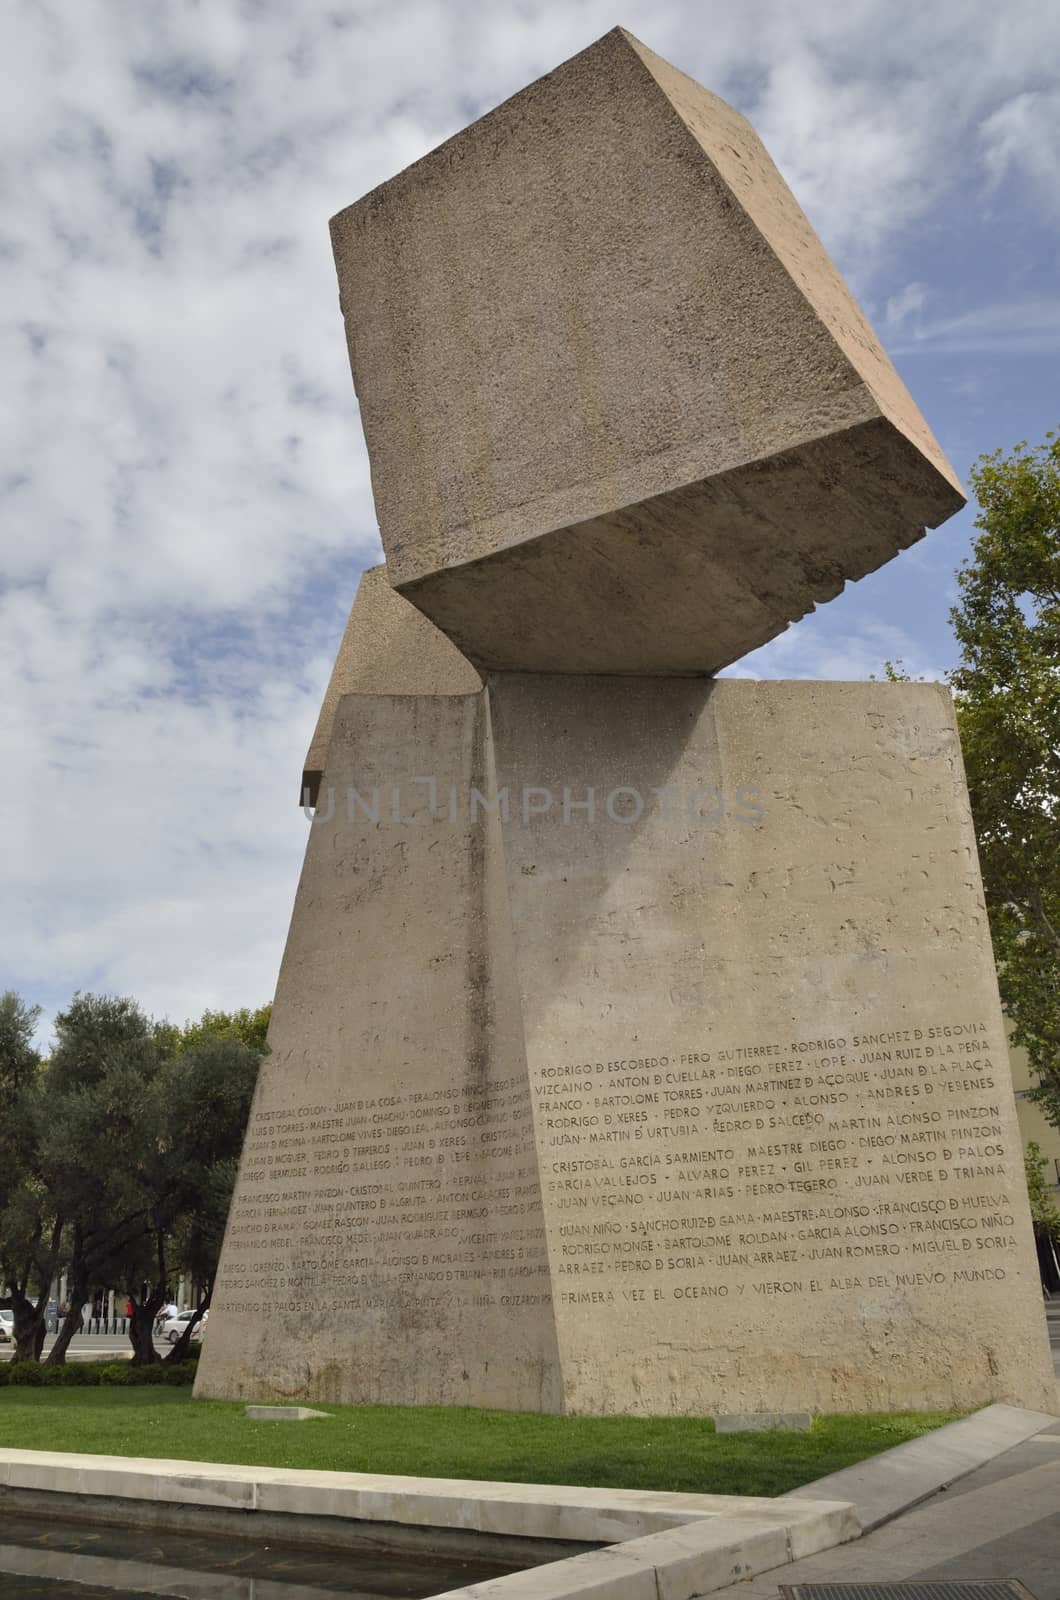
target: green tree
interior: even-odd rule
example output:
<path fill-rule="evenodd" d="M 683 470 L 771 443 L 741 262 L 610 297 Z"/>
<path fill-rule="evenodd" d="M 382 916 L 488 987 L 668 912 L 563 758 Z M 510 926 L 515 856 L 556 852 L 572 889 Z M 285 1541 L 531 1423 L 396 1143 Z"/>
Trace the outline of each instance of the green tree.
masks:
<path fill-rule="evenodd" d="M 1030 1207 L 1043 1286 L 1051 1291 L 1060 1287 L 1060 1213 L 1046 1176 L 1048 1162 L 1037 1143 L 1032 1141 L 1028 1144 L 1025 1154 L 1025 1171 Z"/>
<path fill-rule="evenodd" d="M 135 1364 L 157 1361 L 153 1338 L 154 1318 L 170 1296 L 176 1268 L 187 1267 L 200 1283 L 200 1313 L 207 1308 L 268 1018 L 263 1012 L 211 1013 L 183 1030 L 152 1022 L 131 999 L 79 994 L 56 1020 L 57 1041 L 49 1067 L 44 1154 L 68 1222 L 71 1309 L 48 1360 L 61 1362 L 79 1319 L 81 1306 L 95 1288 L 113 1289 L 132 1306 L 129 1331 Z M 243 1038 L 262 1042 L 254 1049 Z M 174 1354 L 186 1351 L 186 1338 Z"/>
<path fill-rule="evenodd" d="M 177 1051 L 191 1049 L 197 1045 L 220 1038 L 235 1038 L 260 1056 L 265 1053 L 267 1032 L 271 1016 L 271 1002 L 256 1009 L 243 1008 L 233 1012 L 206 1010 L 198 1020 L 186 1022 L 181 1029 L 170 1023 L 159 1024 L 159 1034 L 165 1041 L 168 1048 Z"/>
<path fill-rule="evenodd" d="M 219 1038 L 237 1040 L 260 1057 L 266 1050 L 266 1036 L 271 1017 L 271 1003 L 253 1010 L 245 1008 L 230 1013 L 207 1010 L 198 1022 L 187 1024 L 180 1035 L 184 1049 Z"/>
<path fill-rule="evenodd" d="M 980 506 L 973 555 L 958 574 L 960 598 L 950 617 L 961 649 L 961 662 L 952 675 L 1003 1005 L 1013 1027 L 1012 1042 L 1025 1048 L 1036 1081 L 1032 1093 L 1053 1125 L 1060 1127 L 1060 440 L 1050 433 L 1039 447 L 1019 446 L 981 457 L 969 476 Z"/>
<path fill-rule="evenodd" d="M 163 1070 L 161 1087 L 166 1144 L 160 1178 L 165 1187 L 170 1221 L 170 1260 L 188 1272 L 198 1287 L 197 1314 L 186 1326 L 169 1359 L 179 1361 L 185 1356 L 194 1326 L 209 1306 L 249 1110 L 264 1049 L 264 1029 L 248 1028 L 249 1037 L 261 1040 L 255 1048 L 245 1041 L 238 1028 L 224 1027 L 215 1032 L 195 1030 L 190 1044 L 170 1055 Z"/>
<path fill-rule="evenodd" d="M 79 1325 L 82 1307 L 95 1289 L 116 1288 L 130 1295 L 135 1310 L 131 1332 L 137 1360 L 154 1359 L 149 1336 L 154 1313 L 164 1301 L 165 1284 L 158 1285 L 154 1209 L 155 1177 L 163 1131 L 158 1082 L 162 1053 L 154 1026 L 134 1000 L 79 993 L 55 1020 L 56 1042 L 48 1067 L 42 1159 L 67 1225 L 68 1313 L 47 1360 L 60 1364 Z M 128 1280 L 134 1261 L 138 1275 L 131 1294 Z"/>
<path fill-rule="evenodd" d="M 39 1012 L 11 994 L 0 996 L 0 1089 L 5 1113 L 0 1121 L 0 1268 L 15 1317 L 16 1355 L 31 1360 L 40 1355 L 50 1285 L 61 1269 L 67 1271 L 69 1308 L 47 1361 L 62 1364 L 86 1303 L 95 1291 L 114 1290 L 132 1306 L 130 1333 L 135 1363 L 157 1361 L 152 1330 L 157 1312 L 170 1296 L 176 1269 L 188 1271 L 198 1285 L 200 1316 L 209 1304 L 243 1137 L 271 1008 L 208 1013 L 181 1029 L 153 1022 L 132 999 L 78 993 L 55 1021 L 55 1048 L 43 1063 L 31 1043 Z M 185 1354 L 192 1323 L 173 1355 Z"/>
<path fill-rule="evenodd" d="M 0 1103 L 4 1109 L 0 1124 L 0 1172 L 4 1186 L 0 1198 L 0 1272 L 14 1317 L 15 1359 L 35 1359 L 43 1343 L 47 1302 L 61 1247 L 63 1227 L 42 1163 L 43 1070 L 33 1039 L 40 1012 L 9 990 L 0 995 Z"/>
<path fill-rule="evenodd" d="M 1025 1170 L 1031 1214 L 1036 1229 L 1041 1229 L 1053 1240 L 1060 1243 L 1060 1212 L 1046 1178 L 1047 1160 L 1036 1142 L 1032 1141 L 1028 1144 L 1025 1154 Z"/>

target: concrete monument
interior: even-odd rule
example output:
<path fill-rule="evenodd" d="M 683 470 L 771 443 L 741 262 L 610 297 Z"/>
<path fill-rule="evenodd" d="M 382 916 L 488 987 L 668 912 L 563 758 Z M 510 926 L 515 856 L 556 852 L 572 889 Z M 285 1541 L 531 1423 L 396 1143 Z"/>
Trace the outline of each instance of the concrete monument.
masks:
<path fill-rule="evenodd" d="M 737 114 L 617 30 L 334 221 L 336 257 L 387 562 L 363 578 L 302 779 L 316 807 L 229 1225 L 197 1393 L 263 1399 L 457 1403 L 597 1413 L 685 1414 L 1055 1404 L 991 950 L 953 709 L 941 686 L 713 680 L 707 676 L 896 551 L 961 503 L 952 472 L 761 146 Z"/>

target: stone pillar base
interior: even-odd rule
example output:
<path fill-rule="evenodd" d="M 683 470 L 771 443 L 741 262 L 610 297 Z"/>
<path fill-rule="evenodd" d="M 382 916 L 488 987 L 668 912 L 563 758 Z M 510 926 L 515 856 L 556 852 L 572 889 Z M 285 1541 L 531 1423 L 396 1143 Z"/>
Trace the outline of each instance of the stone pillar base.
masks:
<path fill-rule="evenodd" d="M 338 709 L 231 1216 L 197 1394 L 647 1414 L 971 1407 L 998 1400 L 1046 1410 L 1055 1404 L 1001 1014 L 952 705 L 941 686 L 497 675 L 476 696 L 345 696 Z"/>

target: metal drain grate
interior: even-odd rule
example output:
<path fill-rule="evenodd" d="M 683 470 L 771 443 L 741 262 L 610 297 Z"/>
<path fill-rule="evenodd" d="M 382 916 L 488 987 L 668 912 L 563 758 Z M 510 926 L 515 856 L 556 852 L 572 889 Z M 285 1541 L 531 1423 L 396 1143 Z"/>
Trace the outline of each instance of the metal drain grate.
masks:
<path fill-rule="evenodd" d="M 1000 1580 L 931 1580 L 889 1583 L 819 1583 L 778 1586 L 785 1600 L 1036 1600 L 1022 1583 L 1014 1579 Z"/>

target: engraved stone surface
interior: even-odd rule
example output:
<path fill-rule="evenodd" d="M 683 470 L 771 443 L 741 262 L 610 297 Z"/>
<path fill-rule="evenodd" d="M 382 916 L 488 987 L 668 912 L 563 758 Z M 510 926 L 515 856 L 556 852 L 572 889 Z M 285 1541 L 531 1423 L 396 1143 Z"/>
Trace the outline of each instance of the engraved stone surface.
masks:
<path fill-rule="evenodd" d="M 643 1414 L 973 1407 L 1000 1399 L 1046 1411 L 1055 1401 L 987 923 L 951 701 L 942 686 L 498 675 L 470 697 L 348 696 L 341 701 L 224 1248 L 197 1393 L 300 1400 L 434 1402 Z"/>
<path fill-rule="evenodd" d="M 514 670 L 648 674 L 711 673 L 767 640 L 953 514 L 964 501 L 951 467 L 799 207 L 746 119 L 618 28 L 332 219 L 332 234 L 351 361 L 371 462 L 376 507 L 391 581 L 479 665 Z"/>
<path fill-rule="evenodd" d="M 304 762 L 300 800 L 315 806 L 339 700 L 345 694 L 470 694 L 482 687 L 479 675 L 444 634 L 391 588 L 383 564 L 363 571 L 323 701 L 316 728 Z"/>
<path fill-rule="evenodd" d="M 476 696 L 345 696 L 341 700 L 277 989 L 267 1055 L 253 1103 L 196 1390 L 207 1395 L 365 1402 L 470 1404 L 556 1410 L 560 1394 L 533 1126 L 494 822 L 450 820 L 430 816 L 439 799 L 420 775 L 442 774 L 464 794 L 485 789 L 486 703 Z"/>
<path fill-rule="evenodd" d="M 1054 1399 L 1002 1019 L 952 702 L 944 686 L 720 681 L 710 684 L 498 675 L 489 685 L 497 779 L 519 793 L 529 783 L 556 793 L 554 804 L 502 830 L 567 1406 L 576 1411 L 865 1410 L 971 1406 L 998 1399 L 1047 1410 Z M 572 810 L 594 789 L 595 815 Z M 569 791 L 572 823 L 563 825 L 563 790 Z"/>

